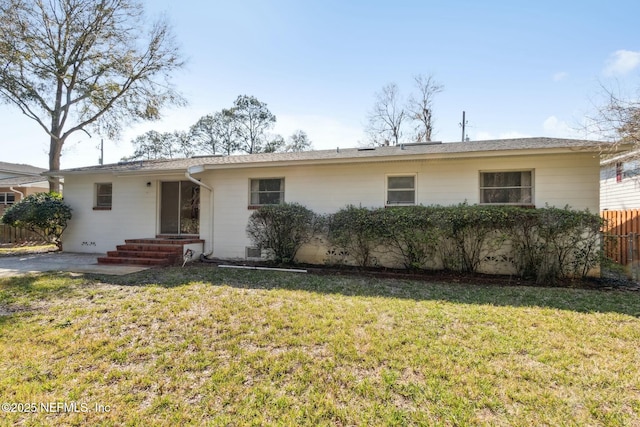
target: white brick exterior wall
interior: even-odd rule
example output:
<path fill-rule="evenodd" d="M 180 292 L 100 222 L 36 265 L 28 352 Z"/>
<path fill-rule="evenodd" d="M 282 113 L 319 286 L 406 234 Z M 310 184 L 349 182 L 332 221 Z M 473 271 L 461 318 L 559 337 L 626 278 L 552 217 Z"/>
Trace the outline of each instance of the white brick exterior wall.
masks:
<path fill-rule="evenodd" d="M 560 207 L 568 205 L 576 209 L 589 209 L 596 213 L 599 208 L 599 158 L 591 152 L 566 154 L 495 157 L 488 156 L 470 159 L 451 159 L 349 163 L 342 164 L 244 168 L 208 170 L 194 176 L 213 189 L 213 215 L 210 210 L 210 192 L 203 188 L 201 194 L 200 237 L 205 240 L 205 251 L 213 250 L 215 256 L 223 258 L 245 258 L 245 247 L 251 245 L 245 230 L 251 211 L 249 207 L 249 180 L 253 178 L 285 178 L 285 200 L 302 204 L 320 214 L 332 213 L 349 204 L 366 207 L 383 207 L 386 199 L 386 176 L 392 174 L 416 174 L 417 204 L 431 204 L 450 205 L 466 201 L 471 205 L 479 202 L 479 171 L 534 170 L 534 200 L 537 207 L 548 205 Z M 73 217 L 64 236 L 65 251 L 103 253 L 123 243 L 125 239 L 153 237 L 159 233 L 159 189 L 161 180 L 185 180 L 184 174 L 139 176 L 86 173 L 79 175 L 70 174 L 65 177 L 65 201 L 73 208 Z M 94 210 L 95 183 L 113 183 L 113 208 L 106 211 Z M 319 252 L 306 261 L 321 261 Z"/>

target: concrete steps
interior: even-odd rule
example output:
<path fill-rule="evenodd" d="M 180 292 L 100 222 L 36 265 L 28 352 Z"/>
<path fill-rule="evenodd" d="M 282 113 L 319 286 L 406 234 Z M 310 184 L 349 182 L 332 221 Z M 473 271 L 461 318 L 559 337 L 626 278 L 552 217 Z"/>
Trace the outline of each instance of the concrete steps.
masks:
<path fill-rule="evenodd" d="M 184 251 L 184 245 L 195 243 L 203 243 L 202 239 L 185 237 L 171 237 L 161 236 L 156 238 L 130 239 L 125 240 L 125 244 L 117 246 L 115 251 L 107 251 L 107 257 L 98 257 L 98 264 L 120 264 L 150 266 L 165 266 L 181 264 Z"/>

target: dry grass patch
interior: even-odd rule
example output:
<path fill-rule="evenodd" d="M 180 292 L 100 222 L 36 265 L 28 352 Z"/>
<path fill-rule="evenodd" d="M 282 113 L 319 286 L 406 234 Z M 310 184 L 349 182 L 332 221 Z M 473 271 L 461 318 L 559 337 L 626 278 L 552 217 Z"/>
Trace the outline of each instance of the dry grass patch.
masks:
<path fill-rule="evenodd" d="M 0 280 L 0 321 L 0 397 L 4 403 L 77 402 L 91 409 L 84 412 L 2 414 L 9 423 L 52 425 L 272 425 L 632 425 L 640 423 L 640 299 L 637 293 L 555 289 L 488 287 L 262 272 L 232 271 L 197 266 L 148 271 L 123 277 L 44 275 Z M 96 404 L 110 407 L 108 412 L 93 411 Z"/>
<path fill-rule="evenodd" d="M 59 250 L 56 246 L 52 244 L 29 242 L 25 243 L 13 244 L 0 244 L 0 257 L 42 253 L 53 252 Z"/>

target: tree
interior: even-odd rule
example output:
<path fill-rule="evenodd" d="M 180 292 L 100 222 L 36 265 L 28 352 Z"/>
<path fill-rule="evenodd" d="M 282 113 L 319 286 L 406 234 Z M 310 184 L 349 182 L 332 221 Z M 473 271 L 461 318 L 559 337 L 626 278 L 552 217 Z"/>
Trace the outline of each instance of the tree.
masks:
<path fill-rule="evenodd" d="M 282 151 L 285 147 L 286 144 L 284 138 L 280 135 L 275 135 L 268 139 L 263 147 L 262 152 L 265 153 L 273 153 Z"/>
<path fill-rule="evenodd" d="M 177 131 L 160 133 L 154 130 L 151 130 L 131 141 L 135 148 L 133 156 L 123 158 L 123 160 L 131 160 L 142 159 L 146 160 L 157 159 L 172 159 L 178 157 L 190 157 L 197 152 L 188 133 L 184 131 Z"/>
<path fill-rule="evenodd" d="M 414 138 L 416 142 L 427 142 L 431 141 L 433 126 L 433 120 L 432 116 L 433 110 L 432 105 L 434 96 L 443 91 L 443 86 L 435 81 L 432 75 L 418 75 L 413 77 L 417 94 L 411 96 L 407 103 L 407 110 L 408 116 L 416 125 Z"/>
<path fill-rule="evenodd" d="M 284 151 L 289 152 L 297 152 L 306 151 L 311 149 L 311 143 L 306 132 L 301 130 L 297 130 L 289 137 L 288 142 L 284 148 Z"/>
<path fill-rule="evenodd" d="M 189 132 L 177 130 L 169 134 L 167 138 L 171 141 L 171 145 L 173 148 L 174 155 L 176 155 L 179 157 L 191 157 L 196 154 L 198 150 L 193 141 Z"/>
<path fill-rule="evenodd" d="M 185 102 L 169 82 L 172 73 L 183 67 L 184 63 L 169 26 L 165 20 L 159 19 L 150 26 L 145 23 L 142 3 L 136 0 L 1 0 L 0 5 L 0 97 L 4 102 L 14 105 L 41 127 L 50 137 L 49 168 L 54 171 L 59 170 L 61 153 L 64 143 L 70 135 L 93 127 L 111 137 L 116 137 L 122 128 L 134 121 L 159 119 L 161 107 Z M 59 188 L 59 179 L 50 177 L 50 188 L 56 192 Z"/>
<path fill-rule="evenodd" d="M 212 115 L 210 114 L 202 117 L 190 128 L 191 137 L 195 144 L 198 151 L 213 155 L 220 154 L 224 154 L 229 155 L 238 150 L 239 146 L 237 135 L 237 126 L 232 109 L 225 109 Z"/>
<path fill-rule="evenodd" d="M 276 117 L 270 112 L 265 103 L 261 102 L 252 96 L 241 95 L 234 101 L 234 105 L 231 110 L 236 124 L 237 135 L 241 150 L 249 154 L 262 152 L 267 141 L 267 136 L 266 131 L 273 127 L 276 121 Z"/>
<path fill-rule="evenodd" d="M 604 96 L 606 100 L 603 105 L 598 106 L 593 114 L 587 118 L 587 125 L 585 130 L 590 133 L 596 133 L 602 137 L 612 140 L 624 143 L 633 144 L 636 148 L 640 148 L 640 101 L 638 98 L 634 99 L 630 99 L 609 89 L 603 87 Z"/>
<path fill-rule="evenodd" d="M 372 111 L 369 113 L 368 120 L 367 130 L 373 143 L 380 145 L 398 145 L 402 136 L 402 125 L 407 117 L 405 109 L 401 104 L 398 86 L 394 83 L 390 83 L 383 87 L 381 91 L 376 94 L 376 99 Z"/>
<path fill-rule="evenodd" d="M 30 195 L 8 208 L 2 217 L 2 223 L 16 227 L 29 229 L 39 235 L 46 241 L 55 244 L 62 251 L 62 242 L 61 237 L 67 226 L 67 222 L 71 219 L 71 208 L 63 202 L 61 195 L 57 193 L 36 193 Z"/>
<path fill-rule="evenodd" d="M 172 140 L 167 133 L 162 133 L 152 130 L 136 137 L 134 140 L 130 141 L 135 148 L 134 154 L 129 157 L 123 158 L 123 160 L 130 160 L 143 159 L 147 160 L 156 159 L 173 158 L 173 153 Z"/>

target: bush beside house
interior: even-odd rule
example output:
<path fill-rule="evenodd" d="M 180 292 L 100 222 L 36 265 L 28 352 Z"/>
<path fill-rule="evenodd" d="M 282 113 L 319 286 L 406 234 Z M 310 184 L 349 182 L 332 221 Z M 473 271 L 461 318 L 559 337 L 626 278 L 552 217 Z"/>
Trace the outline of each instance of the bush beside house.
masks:
<path fill-rule="evenodd" d="M 62 251 L 62 242 L 61 237 L 71 217 L 71 208 L 65 204 L 60 194 L 56 193 L 37 193 L 30 195 L 8 208 L 4 213 L 1 219 L 2 223 L 15 227 L 31 230 L 43 238 L 46 242 L 54 244 Z"/>
<path fill-rule="evenodd" d="M 297 252 L 303 244 L 308 243 L 317 232 L 318 216 L 306 207 L 296 203 L 287 203 L 279 205 L 266 205 L 253 212 L 249 219 L 246 232 L 256 247 L 270 251 L 270 256 L 276 263 L 290 263 L 294 261 Z"/>
<path fill-rule="evenodd" d="M 375 266 L 400 267 L 412 270 L 447 270 L 470 273 L 481 272 L 483 266 L 493 263 L 509 264 L 517 276 L 546 284 L 558 279 L 584 277 L 600 260 L 599 231 L 603 220 L 596 214 L 564 208 L 547 207 L 539 209 L 506 206 L 493 206 L 471 205 L 464 203 L 453 206 L 414 206 L 371 209 L 349 206 L 322 218 L 298 204 L 288 204 L 264 206 L 252 214 L 247 230 L 250 237 L 259 248 L 271 248 L 272 259 L 279 263 L 291 262 L 303 244 L 324 244 L 327 248 L 327 264 L 344 264 L 365 267 Z M 310 243 L 315 236 L 317 242 Z"/>

